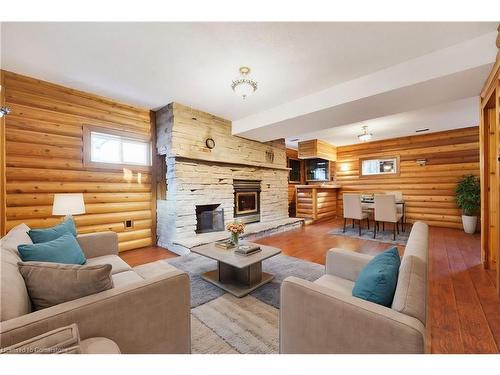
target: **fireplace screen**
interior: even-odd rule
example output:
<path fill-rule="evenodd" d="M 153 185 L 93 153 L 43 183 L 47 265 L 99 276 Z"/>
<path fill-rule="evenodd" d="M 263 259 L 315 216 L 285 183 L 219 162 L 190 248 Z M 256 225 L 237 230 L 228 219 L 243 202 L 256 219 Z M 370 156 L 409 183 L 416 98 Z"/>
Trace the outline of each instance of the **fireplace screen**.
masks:
<path fill-rule="evenodd" d="M 200 233 L 220 231 L 224 231 L 224 209 L 220 207 L 220 204 L 211 204 L 209 205 L 197 205 L 196 210 L 197 226 L 196 233 Z"/>
<path fill-rule="evenodd" d="M 254 213 L 258 212 L 257 203 L 257 192 L 236 192 L 236 214 L 243 214 Z"/>

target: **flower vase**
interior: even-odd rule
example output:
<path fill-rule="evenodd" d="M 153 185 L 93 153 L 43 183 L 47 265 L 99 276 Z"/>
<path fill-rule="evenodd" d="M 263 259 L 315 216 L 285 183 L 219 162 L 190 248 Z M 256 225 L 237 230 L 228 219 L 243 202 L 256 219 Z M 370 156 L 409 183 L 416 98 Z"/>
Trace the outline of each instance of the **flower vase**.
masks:
<path fill-rule="evenodd" d="M 234 245 L 237 247 L 239 243 L 239 234 L 237 233 L 231 233 L 231 239 Z"/>

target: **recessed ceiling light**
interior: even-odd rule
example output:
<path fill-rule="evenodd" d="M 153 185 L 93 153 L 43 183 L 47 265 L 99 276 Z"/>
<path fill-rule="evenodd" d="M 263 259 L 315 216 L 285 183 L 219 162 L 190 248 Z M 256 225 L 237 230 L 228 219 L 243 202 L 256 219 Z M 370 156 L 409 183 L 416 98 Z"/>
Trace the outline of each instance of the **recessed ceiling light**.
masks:
<path fill-rule="evenodd" d="M 364 142 L 368 141 L 372 139 L 373 135 L 372 133 L 368 133 L 368 126 L 362 126 L 363 132 L 364 133 L 357 136 L 360 141 Z"/>
<path fill-rule="evenodd" d="M 415 132 L 417 133 L 429 131 L 429 128 L 424 128 L 420 129 L 417 129 Z"/>

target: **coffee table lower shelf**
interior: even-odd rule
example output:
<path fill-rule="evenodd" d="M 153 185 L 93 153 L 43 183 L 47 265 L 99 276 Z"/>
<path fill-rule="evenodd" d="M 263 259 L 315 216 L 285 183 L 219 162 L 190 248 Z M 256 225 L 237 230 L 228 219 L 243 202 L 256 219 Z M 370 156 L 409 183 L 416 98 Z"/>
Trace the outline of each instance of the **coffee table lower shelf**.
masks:
<path fill-rule="evenodd" d="M 274 275 L 264 272 L 261 273 L 260 281 L 256 281 L 249 284 L 243 283 L 235 278 L 231 280 L 226 280 L 222 283 L 219 279 L 219 269 L 217 269 L 204 273 L 201 278 L 209 282 L 239 298 L 243 297 L 263 285 L 274 279 Z"/>

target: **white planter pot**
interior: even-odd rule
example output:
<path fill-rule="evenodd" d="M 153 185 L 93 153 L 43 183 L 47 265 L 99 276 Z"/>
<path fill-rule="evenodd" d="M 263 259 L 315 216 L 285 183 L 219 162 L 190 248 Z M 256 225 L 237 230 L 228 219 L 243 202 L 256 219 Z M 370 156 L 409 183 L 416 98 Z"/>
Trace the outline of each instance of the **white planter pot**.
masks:
<path fill-rule="evenodd" d="M 462 215 L 462 219 L 464 231 L 469 234 L 471 234 L 475 233 L 476 229 L 477 221 L 477 216 L 470 216 Z"/>

